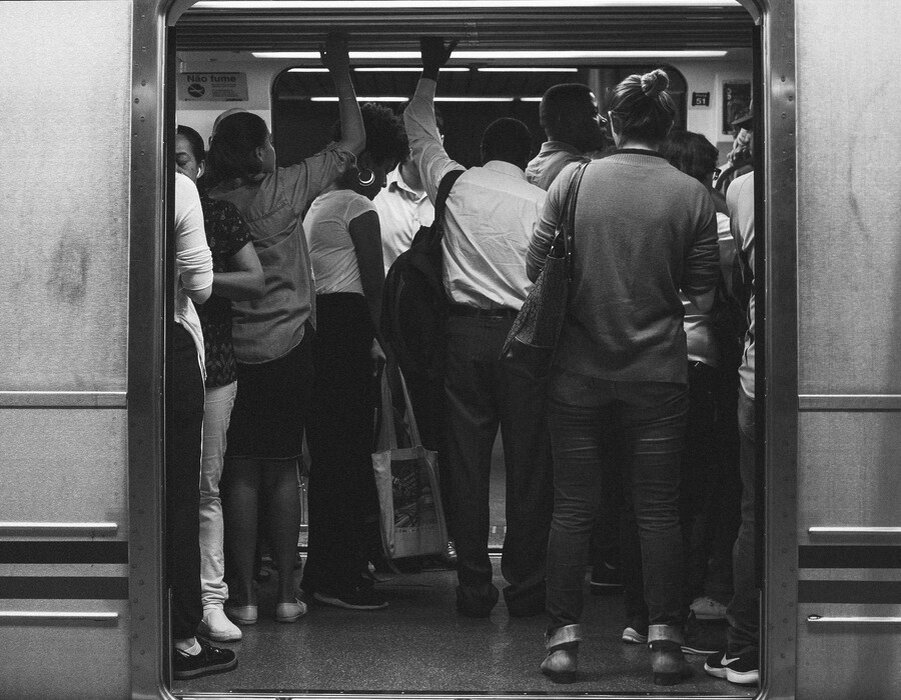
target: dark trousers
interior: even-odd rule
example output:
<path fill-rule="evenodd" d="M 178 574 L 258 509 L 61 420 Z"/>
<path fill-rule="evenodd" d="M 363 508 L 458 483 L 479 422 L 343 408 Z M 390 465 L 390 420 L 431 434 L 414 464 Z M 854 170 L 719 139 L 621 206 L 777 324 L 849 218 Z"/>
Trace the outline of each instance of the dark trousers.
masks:
<path fill-rule="evenodd" d="M 202 617 L 200 565 L 199 520 L 201 451 L 204 402 L 204 387 L 195 344 L 190 334 L 179 323 L 171 323 L 168 329 L 172 339 L 167 359 L 165 416 L 166 436 L 165 488 L 166 526 L 166 578 L 171 594 L 171 632 L 174 639 L 192 638 Z"/>
<path fill-rule="evenodd" d="M 727 619 L 730 625 L 727 634 L 728 653 L 733 656 L 744 653 L 756 653 L 759 649 L 759 594 L 756 572 L 756 506 L 755 499 L 757 475 L 757 463 L 755 449 L 755 402 L 740 390 L 738 401 L 738 419 L 740 439 L 740 467 L 742 487 L 741 502 L 741 523 L 733 550 L 733 576 L 734 594 L 727 608 Z"/>
<path fill-rule="evenodd" d="M 497 359 L 513 319 L 451 316 L 448 322 L 445 385 L 447 400 L 447 429 L 445 469 L 448 477 L 458 563 L 458 579 L 463 597 L 487 599 L 491 594 L 492 567 L 488 556 L 489 520 L 489 479 L 492 447 L 500 425 L 506 472 L 506 512 L 507 530 L 504 542 L 501 571 L 509 585 L 503 592 L 509 608 L 523 612 L 540 610 L 544 599 L 546 546 L 552 505 L 552 473 L 546 417 L 546 384 L 515 373 Z"/>
<path fill-rule="evenodd" d="M 378 535 L 376 530 L 378 505 L 371 460 L 373 446 L 374 392 L 373 363 L 370 353 L 373 331 L 367 305 L 362 294 L 339 293 L 317 296 L 317 333 L 313 341 L 313 361 L 315 369 L 311 409 L 307 426 L 307 436 L 311 459 L 308 493 L 309 517 L 309 546 L 302 586 L 305 592 L 346 593 L 359 585 Z"/>
<path fill-rule="evenodd" d="M 735 422 L 735 397 L 729 396 L 720 370 L 698 362 L 689 363 L 689 409 L 685 451 L 683 457 L 682 517 L 687 563 L 687 598 L 689 603 L 698 596 L 708 595 L 720 602 L 728 602 L 732 595 L 731 554 L 739 523 L 740 484 L 737 466 L 738 431 Z"/>
<path fill-rule="evenodd" d="M 624 486 L 631 495 L 640 539 L 641 563 L 645 574 L 644 591 L 651 625 L 682 625 L 683 619 L 682 597 L 684 569 L 679 511 L 680 464 L 687 412 L 687 387 L 681 384 L 654 382 L 620 382 L 604 380 L 558 369 L 552 372 L 549 389 L 549 417 L 554 464 L 554 509 L 548 548 L 547 608 L 550 630 L 581 621 L 584 571 L 590 535 L 602 500 L 603 472 L 625 466 Z M 614 464 L 617 419 L 627 444 L 628 465 Z"/>

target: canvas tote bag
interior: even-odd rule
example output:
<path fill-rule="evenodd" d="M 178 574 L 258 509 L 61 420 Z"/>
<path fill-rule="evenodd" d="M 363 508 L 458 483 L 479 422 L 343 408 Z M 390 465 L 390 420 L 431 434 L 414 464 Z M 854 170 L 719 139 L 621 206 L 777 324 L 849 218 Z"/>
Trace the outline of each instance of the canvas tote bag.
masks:
<path fill-rule="evenodd" d="M 381 399 L 378 414 L 377 441 L 372 461 L 380 509 L 380 532 L 385 555 L 388 560 L 410 557 L 440 554 L 446 549 L 448 539 L 437 470 L 437 453 L 423 447 L 403 375 L 398 368 L 399 384 L 404 400 L 404 412 L 400 416 L 395 409 L 390 386 L 388 368 L 383 368 L 380 380 Z M 401 436 L 401 447 L 398 437 L 399 429 Z"/>

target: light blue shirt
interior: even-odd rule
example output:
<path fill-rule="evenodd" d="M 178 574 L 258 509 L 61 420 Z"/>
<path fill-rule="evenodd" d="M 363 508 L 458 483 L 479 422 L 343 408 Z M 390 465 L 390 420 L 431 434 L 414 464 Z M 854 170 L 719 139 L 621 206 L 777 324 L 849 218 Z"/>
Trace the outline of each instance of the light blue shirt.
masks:
<path fill-rule="evenodd" d="M 543 209 L 546 192 L 528 182 L 522 169 L 508 162 L 496 160 L 467 170 L 455 183 L 447 200 L 445 219 L 445 234 L 442 241 L 445 287 L 453 302 L 484 309 L 499 308 L 519 309 L 531 285 L 526 275 L 526 254 L 533 229 Z M 404 114 L 405 124 L 413 155 L 430 200 L 434 203 L 440 182 L 446 172 L 464 168 L 447 154 L 441 142 L 434 115 L 435 80 L 423 79 L 419 81 L 416 92 Z"/>

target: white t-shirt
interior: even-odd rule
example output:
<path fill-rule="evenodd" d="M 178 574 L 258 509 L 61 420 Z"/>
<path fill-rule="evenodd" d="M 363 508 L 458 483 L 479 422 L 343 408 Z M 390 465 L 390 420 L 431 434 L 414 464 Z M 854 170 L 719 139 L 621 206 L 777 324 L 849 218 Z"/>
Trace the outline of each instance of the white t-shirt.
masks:
<path fill-rule="evenodd" d="M 366 212 L 376 211 L 376 207 L 367 197 L 347 189 L 338 189 L 325 192 L 314 200 L 303 221 L 303 227 L 306 234 L 313 271 L 316 295 L 345 292 L 363 294 L 362 286 L 355 248 L 349 232 L 350 222 Z"/>
<path fill-rule="evenodd" d="M 204 344 L 200 320 L 192 301 L 184 290 L 195 291 L 212 286 L 213 278 L 211 253 L 206 240 L 203 214 L 199 197 L 194 183 L 186 176 L 176 172 L 175 182 L 175 320 L 186 328 L 194 340 L 202 373 L 205 378 Z"/>
<path fill-rule="evenodd" d="M 726 195 L 728 207 L 731 213 L 731 226 L 736 245 L 744 254 L 750 268 L 751 275 L 755 274 L 755 216 L 754 173 L 750 172 L 735 179 L 730 185 Z M 751 399 L 755 399 L 755 296 L 752 292 L 749 301 L 748 318 L 749 326 L 746 332 L 742 363 L 739 368 L 740 385 L 743 391 Z"/>

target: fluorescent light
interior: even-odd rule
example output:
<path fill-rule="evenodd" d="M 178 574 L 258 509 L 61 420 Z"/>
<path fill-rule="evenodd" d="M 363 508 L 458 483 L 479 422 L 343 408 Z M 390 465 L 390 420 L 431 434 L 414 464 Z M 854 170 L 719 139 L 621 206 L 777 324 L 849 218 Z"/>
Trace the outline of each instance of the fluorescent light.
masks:
<path fill-rule="evenodd" d="M 624 50 L 517 51 L 463 51 L 454 51 L 452 58 L 458 60 L 565 60 L 569 62 L 576 60 L 607 59 L 665 59 L 688 58 L 721 58 L 728 52 L 724 50 Z M 350 51 L 350 60 L 420 60 L 420 52 L 414 51 L 377 52 L 373 51 Z M 321 57 L 318 51 L 258 51 L 251 54 L 256 58 L 317 60 Z"/>
<path fill-rule="evenodd" d="M 435 96 L 434 102 L 450 102 L 469 103 L 474 102 L 499 103 L 519 101 L 526 102 L 540 102 L 542 97 L 524 97 L 518 98 L 514 97 L 456 96 Z M 357 102 L 407 102 L 410 97 L 392 96 L 357 96 Z M 340 98 L 333 96 L 309 97 L 310 102 L 338 102 Z"/>
<path fill-rule="evenodd" d="M 574 73 L 578 72 L 578 68 L 535 67 L 534 67 L 478 67 L 477 72 L 494 72 L 501 73 L 532 72 L 555 73 Z"/>
<path fill-rule="evenodd" d="M 328 69 L 324 68 L 306 68 L 301 67 L 297 68 L 292 68 L 287 71 L 290 73 L 328 73 Z"/>
<path fill-rule="evenodd" d="M 304 10 L 344 10 L 427 9 L 431 8 L 448 9 L 448 0 L 200 0 L 191 9 L 274 10 L 299 9 Z M 560 7 L 567 8 L 656 8 L 711 7 L 741 7 L 737 0 L 455 0 L 451 3 L 455 9 L 503 9 Z"/>
<path fill-rule="evenodd" d="M 405 102 L 409 100 L 409 97 L 389 96 L 357 96 L 357 102 Z M 320 97 L 311 97 L 309 98 L 311 102 L 338 102 L 340 98 L 332 96 L 322 96 Z"/>
<path fill-rule="evenodd" d="M 405 72 L 418 73 L 422 71 L 421 67 L 355 67 L 352 69 L 356 72 Z M 463 67 L 442 67 L 440 72 L 469 72 L 469 68 Z"/>

